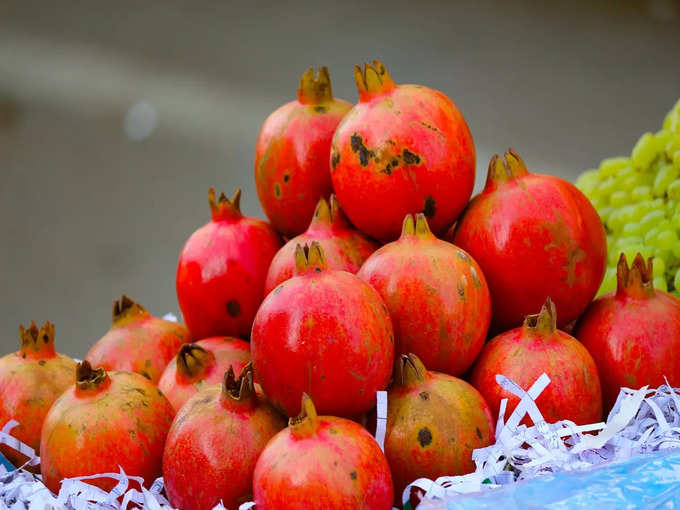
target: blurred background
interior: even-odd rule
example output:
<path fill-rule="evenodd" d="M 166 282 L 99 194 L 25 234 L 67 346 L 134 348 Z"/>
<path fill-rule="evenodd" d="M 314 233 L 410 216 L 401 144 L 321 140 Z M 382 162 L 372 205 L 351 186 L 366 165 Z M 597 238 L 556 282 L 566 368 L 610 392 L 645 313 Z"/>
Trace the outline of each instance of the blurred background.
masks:
<path fill-rule="evenodd" d="M 157 315 L 178 311 L 174 280 L 177 257 L 186 238 L 209 218 L 207 192 L 210 185 L 231 195 L 237 186 L 244 188 L 243 211 L 250 215 L 262 215 L 253 181 L 253 152 L 260 124 L 272 110 L 295 97 L 299 77 L 307 67 L 329 66 L 335 95 L 356 102 L 352 65 L 379 57 L 397 82 L 425 84 L 449 94 L 466 117 L 477 146 L 477 190 L 483 181 L 491 154 L 515 146 L 531 170 L 571 178 L 609 156 L 628 153 L 642 132 L 659 130 L 664 115 L 680 96 L 680 0 L 543 2 L 487 0 L 468 1 L 297 2 L 121 1 L 57 2 L 3 0 L 0 9 L 0 355 L 18 349 L 18 323 L 55 321 L 58 350 L 79 357 L 110 327 L 112 301 L 125 292 Z"/>

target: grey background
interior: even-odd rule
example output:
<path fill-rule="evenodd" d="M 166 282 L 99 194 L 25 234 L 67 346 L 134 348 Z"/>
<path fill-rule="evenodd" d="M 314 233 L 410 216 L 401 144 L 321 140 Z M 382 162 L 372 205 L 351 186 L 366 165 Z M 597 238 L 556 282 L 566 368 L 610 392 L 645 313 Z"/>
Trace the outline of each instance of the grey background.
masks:
<path fill-rule="evenodd" d="M 465 115 L 477 144 L 478 189 L 491 155 L 513 145 L 532 169 L 572 178 L 604 157 L 629 152 L 641 132 L 659 129 L 664 114 L 680 96 L 680 6 L 677 0 L 536 2 L 488 0 L 464 2 L 399 1 L 372 3 L 363 1 L 297 2 L 120 1 L 56 2 L 0 1 L 0 354 L 18 348 L 18 324 L 48 319 L 55 322 L 59 350 L 81 356 L 109 327 L 112 300 L 125 291 L 155 313 L 178 312 L 173 281 L 178 253 L 189 233 L 209 219 L 207 188 L 212 185 L 231 194 L 238 185 L 244 189 L 244 211 L 253 215 L 261 215 L 252 177 L 253 148 L 261 122 L 273 109 L 294 97 L 300 74 L 309 66 L 329 65 L 336 95 L 356 102 L 352 65 L 379 57 L 397 82 L 426 84 L 450 95 Z M 132 106 L 143 100 L 152 105 L 158 121 L 150 136 L 138 142 L 126 136 L 125 118 Z"/>

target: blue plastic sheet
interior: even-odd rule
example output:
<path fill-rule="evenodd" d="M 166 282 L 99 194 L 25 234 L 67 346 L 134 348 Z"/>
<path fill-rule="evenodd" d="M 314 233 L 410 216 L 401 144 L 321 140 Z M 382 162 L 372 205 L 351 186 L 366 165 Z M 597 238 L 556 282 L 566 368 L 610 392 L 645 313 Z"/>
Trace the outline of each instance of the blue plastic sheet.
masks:
<path fill-rule="evenodd" d="M 560 510 L 587 508 L 591 510 L 653 508 L 680 509 L 680 450 L 668 450 L 650 454 L 640 455 L 624 461 L 613 462 L 591 470 L 566 472 L 543 476 L 479 493 L 450 497 L 446 502 L 433 500 L 423 502 L 417 507 L 424 510 L 513 509 L 533 509 L 542 508 Z"/>

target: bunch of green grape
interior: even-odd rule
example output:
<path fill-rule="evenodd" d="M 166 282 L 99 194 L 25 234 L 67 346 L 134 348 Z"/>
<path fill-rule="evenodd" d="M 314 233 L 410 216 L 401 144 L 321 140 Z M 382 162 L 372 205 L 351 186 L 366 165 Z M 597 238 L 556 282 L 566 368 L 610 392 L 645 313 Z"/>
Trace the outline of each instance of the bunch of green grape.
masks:
<path fill-rule="evenodd" d="M 575 184 L 592 202 L 602 219 L 607 233 L 608 267 L 598 295 L 616 289 L 616 264 L 621 253 L 625 253 L 629 264 L 638 252 L 646 257 L 653 257 L 654 287 L 680 295 L 680 99 L 666 116 L 661 130 L 655 133 L 647 132 L 639 138 L 629 157 L 616 157 L 604 159 L 598 169 L 589 170 L 580 175 Z"/>

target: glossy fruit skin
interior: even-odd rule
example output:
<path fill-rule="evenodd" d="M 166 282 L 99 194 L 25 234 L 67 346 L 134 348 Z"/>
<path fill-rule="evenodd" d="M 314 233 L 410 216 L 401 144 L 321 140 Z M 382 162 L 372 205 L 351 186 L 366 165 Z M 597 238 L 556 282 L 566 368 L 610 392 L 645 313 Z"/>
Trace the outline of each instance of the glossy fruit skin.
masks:
<path fill-rule="evenodd" d="M 124 295 L 120 301 L 114 301 L 113 323 L 110 330 L 90 348 L 85 358 L 94 366 L 103 368 L 108 371 L 128 371 L 138 373 L 156 384 L 168 363 L 173 359 L 182 344 L 191 340 L 189 332 L 184 325 L 152 316 L 143 307 Z"/>
<path fill-rule="evenodd" d="M 343 117 L 352 106 L 348 101 L 333 98 L 327 69 L 323 66 L 316 79 L 311 68 L 303 74 L 297 99 L 282 106 L 269 115 L 262 126 L 258 138 L 255 151 L 255 180 L 260 201 L 267 216 L 276 230 L 286 237 L 292 237 L 301 233 L 306 229 L 320 197 L 328 198 L 332 191 L 329 163 L 331 140 L 337 126 Z"/>
<path fill-rule="evenodd" d="M 337 416 L 354 417 L 370 409 L 376 403 L 376 391 L 385 389 L 391 377 L 394 353 L 393 329 L 386 307 L 376 291 L 353 274 L 342 271 L 328 270 L 319 243 L 313 243 L 307 255 L 299 245 L 296 254 L 296 276 L 281 284 L 267 296 L 255 318 L 251 340 L 251 352 L 255 374 L 269 400 L 290 417 L 300 412 L 300 397 L 305 391 L 313 398 L 320 412 Z"/>
<path fill-rule="evenodd" d="M 186 401 L 198 392 L 209 386 L 220 383 L 225 373 L 231 365 L 238 378 L 243 368 L 250 362 L 250 345 L 243 340 L 232 337 L 212 337 L 189 344 L 184 344 L 177 356 L 170 361 L 159 380 L 158 386 L 177 412 Z"/>
<path fill-rule="evenodd" d="M 488 287 L 479 265 L 463 250 L 447 242 L 438 239 L 430 232 L 425 215 L 417 214 L 415 220 L 410 214 L 405 218 L 401 237 L 396 241 L 385 245 L 368 258 L 357 275 L 377 290 L 387 305 L 394 329 L 396 355 L 414 353 L 431 369 L 453 375 L 460 375 L 470 367 L 479 353 L 485 341 L 491 314 L 491 302 Z"/>
<path fill-rule="evenodd" d="M 486 277 L 492 296 L 492 331 L 497 333 L 521 325 L 524 317 L 538 310 L 549 295 L 559 311 L 558 327 L 563 326 L 577 318 L 596 294 L 604 275 L 607 260 L 605 231 L 598 214 L 585 196 L 573 184 L 553 176 L 528 173 L 519 155 L 512 148 L 505 156 L 505 163 L 497 156 L 492 157 L 486 187 L 471 202 L 457 223 L 453 243 L 467 251 L 479 264 Z"/>
<path fill-rule="evenodd" d="M 290 426 L 277 434 L 264 449 L 256 465 L 253 478 L 253 489 L 256 508 L 284 510 L 343 510 L 347 509 L 366 510 L 391 510 L 394 497 L 390 472 L 386 459 L 373 437 L 359 425 L 347 419 L 314 415 L 312 422 L 307 418 L 297 424 L 292 420 Z"/>
<path fill-rule="evenodd" d="M 20 326 L 21 345 L 20 350 L 0 358 L 0 430 L 9 420 L 16 420 L 19 424 L 11 430 L 10 434 L 34 449 L 39 456 L 41 428 L 45 417 L 53 402 L 73 383 L 76 362 L 69 357 L 55 352 L 54 341 L 54 325 L 47 322 L 39 329 L 33 322 L 27 330 Z M 29 460 L 26 456 L 4 445 L 0 445 L 0 453 L 8 459 L 14 466 L 19 467 Z"/>
<path fill-rule="evenodd" d="M 233 395 L 219 385 L 208 387 L 191 397 L 175 417 L 166 442 L 163 460 L 163 473 L 166 491 L 172 505 L 183 510 L 211 509 L 221 501 L 230 510 L 251 499 L 252 491 L 252 477 L 257 459 L 269 440 L 286 425 L 285 420 L 268 404 L 258 399 L 252 391 L 252 373 L 248 393 Z"/>
<path fill-rule="evenodd" d="M 518 397 L 502 388 L 496 381 L 496 375 L 501 374 L 509 378 L 526 390 L 545 372 L 552 381 L 535 401 L 546 422 L 551 423 L 567 419 L 579 424 L 595 423 L 602 420 L 602 395 L 598 371 L 594 360 L 582 344 L 573 337 L 557 329 L 552 318 L 546 316 L 552 303 L 548 302 L 543 308 L 540 314 L 527 317 L 524 325 L 496 336 L 486 344 L 472 370 L 470 381 L 481 393 L 488 403 L 494 416 L 497 416 L 502 398 L 509 398 L 505 417 L 510 415 L 519 401 Z M 531 419 L 527 417 L 522 423 L 531 423 Z"/>
<path fill-rule="evenodd" d="M 294 256 L 297 244 L 304 245 L 316 241 L 320 244 L 324 252 L 329 269 L 342 270 L 352 273 L 356 273 L 364 262 L 378 247 L 376 243 L 351 227 L 344 215 L 335 196 L 331 195 L 330 200 L 320 199 L 311 222 L 307 230 L 289 241 L 278 251 L 269 268 L 265 285 L 265 296 L 279 284 L 293 276 L 295 267 Z"/>
<path fill-rule="evenodd" d="M 119 465 L 128 475 L 143 477 L 147 488 L 161 473 L 161 466 L 164 443 L 174 415 L 171 405 L 159 390 L 147 378 L 131 372 L 106 372 L 102 369 L 91 369 L 88 362 L 84 361 L 78 368 L 79 373 L 88 372 L 84 377 L 76 377 L 77 382 L 59 397 L 48 413 L 43 424 L 41 442 L 41 470 L 43 482 L 54 493 L 58 493 L 61 480 L 67 478 L 119 471 Z M 108 491 L 116 485 L 117 480 L 106 478 L 92 480 L 87 482 Z"/>
<path fill-rule="evenodd" d="M 408 484 L 421 477 L 426 477 L 434 480 L 441 476 L 454 476 L 473 472 L 476 468 L 471 456 L 474 449 L 488 446 L 494 442 L 494 420 L 488 405 L 480 393 L 469 384 L 461 379 L 437 372 L 428 372 L 417 356 L 410 354 L 398 360 L 394 385 L 388 392 L 388 408 L 385 451 L 392 473 L 396 495 L 400 496 Z"/>
<path fill-rule="evenodd" d="M 591 303 L 577 324 L 574 334 L 591 353 L 599 369 L 602 385 L 605 409 L 613 407 L 621 387 L 637 389 L 645 385 L 654 388 L 667 383 L 674 387 L 680 386 L 680 300 L 664 291 L 653 288 L 652 279 L 651 258 L 646 271 L 642 258 L 638 254 L 630 273 L 637 272 L 630 284 L 620 282 L 617 291 L 606 294 Z M 618 266 L 621 273 L 621 264 L 627 264 L 623 254 Z M 644 281 L 640 275 L 641 271 L 645 271 Z"/>
<path fill-rule="evenodd" d="M 417 85 L 395 85 L 380 62 L 374 61 L 375 67 L 367 65 L 363 71 L 355 67 L 355 77 L 359 91 L 359 101 L 342 120 L 333 137 L 331 152 L 331 175 L 334 190 L 347 216 L 359 230 L 381 241 L 391 241 L 399 236 L 402 221 L 406 214 L 422 212 L 427 216 L 432 231 L 439 235 L 452 225 L 463 210 L 471 195 L 475 178 L 475 150 L 473 140 L 464 118 L 453 102 L 441 92 Z"/>
<path fill-rule="evenodd" d="M 242 216 L 239 207 L 240 189 L 231 202 L 222 195 L 216 202 L 214 190 L 210 189 L 210 200 L 213 220 L 195 231 L 186 242 L 179 258 L 176 279 L 178 301 L 186 324 L 194 338 L 205 338 L 213 336 L 232 336 L 248 339 L 254 316 L 264 297 L 264 284 L 269 264 L 281 245 L 281 240 L 271 226 L 262 220 Z"/>

